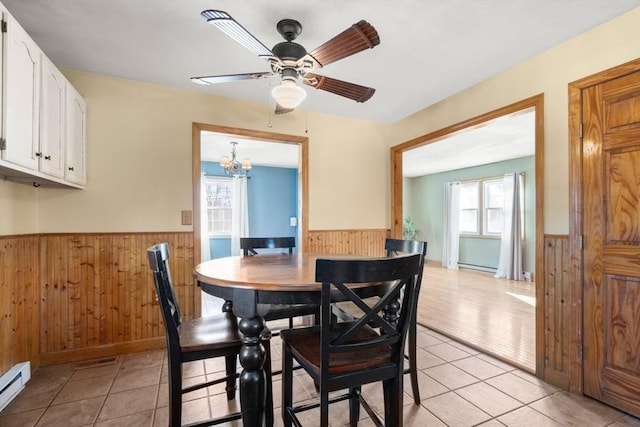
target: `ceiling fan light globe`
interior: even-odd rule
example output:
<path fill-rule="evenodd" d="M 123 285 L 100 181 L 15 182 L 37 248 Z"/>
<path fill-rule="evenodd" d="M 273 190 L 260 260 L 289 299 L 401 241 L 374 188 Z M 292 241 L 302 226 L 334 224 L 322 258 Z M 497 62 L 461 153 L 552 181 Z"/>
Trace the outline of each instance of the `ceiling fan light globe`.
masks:
<path fill-rule="evenodd" d="M 280 84 L 272 89 L 271 94 L 274 99 L 282 108 L 291 109 L 297 108 L 304 100 L 307 95 L 305 90 L 297 85 L 294 80 L 285 80 Z"/>
<path fill-rule="evenodd" d="M 220 166 L 225 167 L 229 165 L 230 163 L 230 158 L 227 156 L 223 156 L 220 162 Z"/>
<path fill-rule="evenodd" d="M 250 160 L 248 159 L 244 159 L 242 162 L 242 169 L 247 170 L 253 169 L 252 168 L 252 164 Z"/>

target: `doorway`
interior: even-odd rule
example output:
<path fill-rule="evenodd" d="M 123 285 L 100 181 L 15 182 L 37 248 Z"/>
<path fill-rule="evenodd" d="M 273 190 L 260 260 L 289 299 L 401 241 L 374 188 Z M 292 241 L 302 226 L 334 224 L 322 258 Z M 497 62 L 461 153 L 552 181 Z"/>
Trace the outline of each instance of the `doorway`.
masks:
<path fill-rule="evenodd" d="M 543 124 L 543 95 L 540 94 L 465 121 L 414 139 L 398 145 L 391 148 L 392 170 L 392 236 L 402 236 L 404 194 L 403 155 L 413 149 L 440 141 L 454 134 L 468 130 L 480 128 L 489 122 L 504 116 L 514 115 L 531 108 L 535 115 L 534 129 L 535 135 L 535 218 L 535 267 L 534 280 L 539 281 L 540 286 L 536 286 L 535 293 L 537 303 L 535 309 L 535 331 L 529 332 L 535 335 L 535 371 L 538 375 L 542 375 L 544 364 L 544 350 L 543 305 L 544 299 L 542 282 L 544 275 L 543 250 L 544 234 L 543 211 L 543 158 L 544 153 Z"/>
<path fill-rule="evenodd" d="M 203 208 L 201 198 L 203 169 L 201 155 L 205 133 L 221 134 L 227 137 L 224 149 L 230 152 L 231 148 L 228 142 L 232 139 L 240 139 L 250 142 L 263 150 L 273 148 L 274 144 L 293 145 L 297 147 L 297 206 L 295 220 L 299 250 L 304 252 L 308 233 L 308 138 L 299 136 L 214 125 L 198 123 L 192 123 L 192 172 L 193 204 L 194 262 L 199 263 L 203 258 L 203 241 L 201 234 L 204 226 L 200 213 Z M 201 295 L 197 293 L 195 305 L 199 311 L 201 307 Z M 243 154 L 238 153 L 241 161 Z"/>

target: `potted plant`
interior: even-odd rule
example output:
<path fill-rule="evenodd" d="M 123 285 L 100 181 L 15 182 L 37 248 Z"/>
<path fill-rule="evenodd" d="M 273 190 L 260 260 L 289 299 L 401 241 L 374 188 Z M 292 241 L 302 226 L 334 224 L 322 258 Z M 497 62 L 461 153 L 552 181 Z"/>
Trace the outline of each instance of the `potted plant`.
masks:
<path fill-rule="evenodd" d="M 413 219 L 409 216 L 403 218 L 403 239 L 416 240 L 421 232 L 417 229 Z"/>

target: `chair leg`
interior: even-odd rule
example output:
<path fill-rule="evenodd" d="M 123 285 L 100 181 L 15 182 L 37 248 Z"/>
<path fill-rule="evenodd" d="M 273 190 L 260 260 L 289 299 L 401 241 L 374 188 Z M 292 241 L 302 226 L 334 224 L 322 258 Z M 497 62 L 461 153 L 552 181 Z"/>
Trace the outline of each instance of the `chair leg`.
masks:
<path fill-rule="evenodd" d="M 282 364 L 283 362 L 282 377 L 282 404 L 281 408 L 283 424 L 284 427 L 292 427 L 292 420 L 287 410 L 292 407 L 292 393 L 293 371 L 293 358 L 287 346 L 283 341 L 283 356 Z"/>
<path fill-rule="evenodd" d="M 263 345 L 265 349 L 265 356 L 264 367 L 266 379 L 266 390 L 265 413 L 265 425 L 268 427 L 273 426 L 274 422 L 273 400 L 272 373 L 271 358 L 271 354 L 270 339 L 263 339 Z"/>
<path fill-rule="evenodd" d="M 328 421 L 329 393 L 326 384 L 322 384 L 322 379 L 321 381 L 320 388 L 319 393 L 320 391 L 320 427 L 328 427 L 329 424 Z"/>
<path fill-rule="evenodd" d="M 181 427 L 182 395 L 182 366 L 180 362 L 173 362 L 170 356 L 168 362 L 169 374 L 168 378 L 169 394 L 169 427 Z"/>
<path fill-rule="evenodd" d="M 402 379 L 402 371 L 398 376 L 398 377 L 383 381 L 384 408 L 385 412 L 385 418 L 384 422 L 386 427 L 401 427 L 403 423 L 403 413 L 401 393 L 403 392 L 402 387 L 403 382 Z"/>
<path fill-rule="evenodd" d="M 415 404 L 420 405 L 421 401 L 418 381 L 417 370 L 418 372 L 416 350 L 417 332 L 416 320 L 414 312 L 414 317 L 411 322 L 409 328 L 408 346 L 410 378 L 412 387 L 412 392 Z"/>
<path fill-rule="evenodd" d="M 229 376 L 236 373 L 237 367 L 237 356 L 226 356 L 225 360 L 226 370 L 226 375 Z M 235 400 L 236 382 L 235 378 L 227 379 L 226 388 L 227 400 Z M 233 302 L 226 299 L 222 307 L 222 312 L 232 312 L 233 308 Z"/>
<path fill-rule="evenodd" d="M 237 358 L 234 354 L 233 356 L 225 356 L 226 374 L 229 377 L 226 382 L 226 388 L 227 399 L 230 401 L 235 399 L 236 385 L 236 380 L 234 375 L 237 370 Z"/>
<path fill-rule="evenodd" d="M 349 396 L 350 394 L 349 403 L 349 407 L 350 427 L 357 427 L 358 422 L 360 413 L 360 406 L 359 395 L 361 391 L 361 387 L 357 387 L 349 390 Z"/>

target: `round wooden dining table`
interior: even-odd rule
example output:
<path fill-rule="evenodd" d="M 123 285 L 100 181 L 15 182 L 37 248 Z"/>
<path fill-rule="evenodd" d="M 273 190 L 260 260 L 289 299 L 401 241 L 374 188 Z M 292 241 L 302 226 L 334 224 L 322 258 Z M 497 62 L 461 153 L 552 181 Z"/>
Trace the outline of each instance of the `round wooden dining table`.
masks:
<path fill-rule="evenodd" d="M 211 295 L 224 299 L 227 306 L 231 305 L 233 312 L 239 319 L 239 329 L 242 335 L 243 344 L 239 357 L 243 369 L 240 378 L 240 396 L 243 425 L 261 427 L 265 424 L 265 381 L 267 381 L 263 367 L 265 356 L 265 351 L 261 339 L 261 334 L 265 326 L 264 316 L 272 304 L 320 304 L 321 283 L 315 281 L 315 261 L 320 258 L 368 258 L 361 256 L 319 255 L 300 253 L 298 254 L 263 254 L 256 256 L 234 256 L 210 260 L 197 265 L 194 270 L 194 277 L 203 291 Z M 379 295 L 381 287 L 368 284 L 358 284 L 358 292 L 362 297 Z"/>

